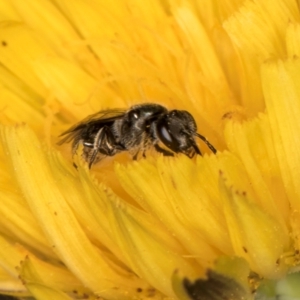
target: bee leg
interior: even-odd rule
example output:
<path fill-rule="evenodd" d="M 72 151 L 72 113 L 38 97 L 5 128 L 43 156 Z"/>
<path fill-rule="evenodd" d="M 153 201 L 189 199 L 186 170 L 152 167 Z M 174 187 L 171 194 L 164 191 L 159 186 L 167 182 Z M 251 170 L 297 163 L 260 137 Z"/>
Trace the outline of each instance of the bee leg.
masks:
<path fill-rule="evenodd" d="M 132 157 L 133 160 L 137 160 L 139 152 L 141 151 L 139 149 Z"/>
<path fill-rule="evenodd" d="M 133 160 L 137 160 L 140 153 L 142 150 L 142 157 L 145 158 L 146 158 L 146 151 L 145 147 L 141 147 L 134 153 L 135 152 L 131 153 L 132 157 Z"/>
<path fill-rule="evenodd" d="M 157 144 L 154 145 L 156 151 L 163 154 L 165 156 L 174 156 L 174 153 L 171 152 L 162 148 Z"/>
<path fill-rule="evenodd" d="M 195 156 L 196 152 L 192 151 L 194 152 L 187 153 L 183 153 L 190 158 L 193 158 Z M 202 156 L 201 154 L 197 153 L 198 154 Z"/>
<path fill-rule="evenodd" d="M 74 155 L 77 154 L 77 150 L 79 145 L 82 141 L 82 139 L 80 138 L 75 138 L 72 144 L 72 157 L 76 156 Z"/>
<path fill-rule="evenodd" d="M 94 139 L 93 147 L 93 151 L 92 149 L 91 153 L 88 158 L 88 163 L 89 169 L 90 169 L 96 158 L 100 147 L 103 140 L 103 138 L 105 134 L 105 127 L 102 127 L 97 133 Z"/>
<path fill-rule="evenodd" d="M 91 167 L 95 160 L 97 156 L 98 150 L 96 149 L 94 149 L 91 154 L 89 158 L 88 159 L 88 166 L 90 170 L 91 168 Z"/>
<path fill-rule="evenodd" d="M 195 151 L 193 151 L 190 153 L 186 155 L 190 158 L 193 158 L 195 154 L 203 156 L 202 155 L 202 154 L 199 148 L 196 143 L 192 140 L 192 146 L 194 150 Z"/>
<path fill-rule="evenodd" d="M 189 158 L 192 159 L 197 153 L 197 155 L 201 155 L 202 157 L 202 155 L 198 147 L 197 146 L 198 151 L 197 152 L 196 148 L 192 147 L 194 148 L 189 149 L 185 151 L 179 152 L 185 155 Z"/>

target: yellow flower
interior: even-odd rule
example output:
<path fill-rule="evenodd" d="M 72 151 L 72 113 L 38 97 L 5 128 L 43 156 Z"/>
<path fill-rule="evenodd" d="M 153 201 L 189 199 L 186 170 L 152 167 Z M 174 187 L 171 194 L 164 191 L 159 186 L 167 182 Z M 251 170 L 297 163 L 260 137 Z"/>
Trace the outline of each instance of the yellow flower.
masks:
<path fill-rule="evenodd" d="M 298 297 L 300 234 L 300 156 L 297 136 L 300 131 L 300 18 L 299 3 L 294 0 L 159 1 L 49 0 L 1 1 L 0 16 L 0 110 L 1 114 L 0 141 L 0 195 L 0 293 L 20 297 L 32 296 L 38 299 L 203 299 L 251 299 L 255 297 Z M 144 102 L 159 103 L 171 109 L 176 108 L 190 111 L 197 121 L 198 129 L 219 151 L 215 156 L 204 145 L 199 144 L 204 155 L 191 159 L 179 154 L 169 159 L 151 150 L 145 158 L 134 161 L 127 154 L 105 159 L 89 169 L 79 154 L 72 158 L 70 145 L 57 146 L 58 136 L 73 124 L 102 109 L 125 107 Z M 78 168 L 72 167 L 73 158 Z"/>

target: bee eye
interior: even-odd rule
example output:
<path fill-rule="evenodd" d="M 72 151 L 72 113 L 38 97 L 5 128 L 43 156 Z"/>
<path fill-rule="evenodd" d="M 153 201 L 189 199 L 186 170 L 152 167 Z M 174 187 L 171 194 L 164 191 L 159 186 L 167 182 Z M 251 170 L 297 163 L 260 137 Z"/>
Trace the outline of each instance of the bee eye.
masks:
<path fill-rule="evenodd" d="M 171 145 L 173 141 L 173 140 L 167 128 L 165 127 L 167 126 L 161 126 L 159 129 L 159 134 L 161 141 L 167 145 Z"/>

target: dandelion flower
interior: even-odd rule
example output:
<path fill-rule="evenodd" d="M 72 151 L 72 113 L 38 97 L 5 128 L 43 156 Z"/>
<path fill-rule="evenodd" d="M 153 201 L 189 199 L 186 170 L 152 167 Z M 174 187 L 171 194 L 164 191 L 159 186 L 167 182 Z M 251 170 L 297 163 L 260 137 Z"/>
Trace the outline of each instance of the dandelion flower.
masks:
<path fill-rule="evenodd" d="M 300 202 L 300 158 L 298 142 L 300 106 L 300 4 L 294 0 L 159 1 L 45 0 L 29 0 L 25 2 L 1 0 L 0 17 L 0 111 L 1 115 L 0 138 L 1 205 L 0 210 L 0 294 L 21 298 L 32 297 L 36 299 L 205 299 L 252 299 L 284 297 L 299 298 Z M 191 159 L 179 154 L 169 158 L 150 150 L 146 158 L 135 161 L 125 154 L 102 160 L 90 169 L 81 157 L 82 146 L 73 158 L 69 144 L 57 146 L 59 135 L 72 125 L 89 115 L 107 108 L 128 108 L 136 103 L 156 102 L 171 109 L 183 109 L 193 113 L 199 130 L 219 150 L 215 156 L 199 142 L 203 155 Z"/>

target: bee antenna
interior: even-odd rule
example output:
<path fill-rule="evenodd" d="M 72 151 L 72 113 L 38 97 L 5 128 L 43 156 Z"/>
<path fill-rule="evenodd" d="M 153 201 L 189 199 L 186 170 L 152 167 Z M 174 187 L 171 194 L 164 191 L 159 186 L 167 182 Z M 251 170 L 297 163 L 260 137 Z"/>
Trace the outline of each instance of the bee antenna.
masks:
<path fill-rule="evenodd" d="M 215 155 L 217 151 L 213 146 L 212 146 L 206 138 L 198 133 L 194 133 L 192 134 L 198 137 L 203 141 L 204 141 L 204 142 L 210 149 Z"/>

